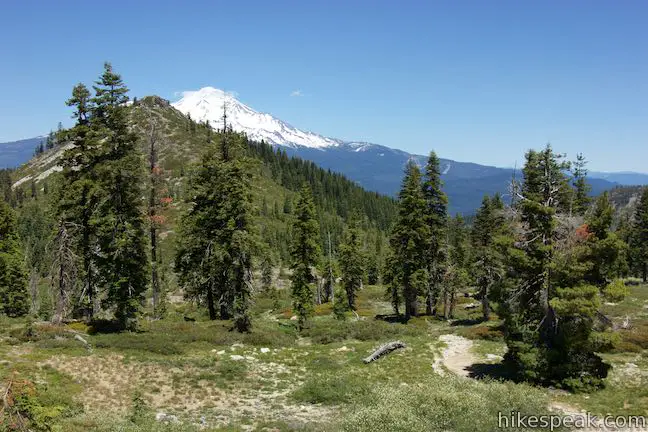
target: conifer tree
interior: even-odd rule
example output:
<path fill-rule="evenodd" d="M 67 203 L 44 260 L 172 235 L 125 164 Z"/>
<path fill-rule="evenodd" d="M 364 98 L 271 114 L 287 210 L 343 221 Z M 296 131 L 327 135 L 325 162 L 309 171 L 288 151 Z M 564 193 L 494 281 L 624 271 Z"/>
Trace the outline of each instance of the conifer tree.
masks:
<path fill-rule="evenodd" d="M 572 179 L 574 190 L 572 200 L 572 213 L 578 215 L 583 215 L 588 208 L 590 203 L 589 192 L 591 188 L 586 180 L 587 172 L 586 166 L 587 162 L 582 153 L 578 153 L 576 161 L 573 164 L 573 179 Z"/>
<path fill-rule="evenodd" d="M 585 275 L 586 281 L 602 289 L 606 285 L 614 279 L 619 277 L 626 271 L 627 263 L 625 259 L 627 248 L 627 244 L 611 231 L 614 213 L 614 209 L 609 199 L 609 195 L 607 191 L 598 197 L 594 204 L 592 211 L 586 219 L 586 225 L 588 234 L 587 245 L 589 249 L 586 257 L 590 264 Z"/>
<path fill-rule="evenodd" d="M 158 155 L 158 142 L 160 138 L 156 123 L 153 121 L 150 122 L 150 129 L 148 137 L 149 141 L 149 186 L 148 213 L 149 234 L 151 261 L 151 286 L 152 292 L 153 314 L 154 318 L 160 318 L 159 304 L 163 303 L 161 289 L 159 270 L 161 257 L 158 251 L 158 230 L 163 226 L 165 219 L 160 213 L 161 209 L 161 198 L 160 194 L 163 180 L 163 172 L 157 161 Z"/>
<path fill-rule="evenodd" d="M 19 246 L 19 241 L 15 217 L 13 210 L 4 201 L 0 201 L 0 307 L 3 313 L 11 317 L 16 317 L 26 315 L 29 311 L 30 300 L 27 285 L 27 280 L 26 273 L 23 267 L 23 258 Z"/>
<path fill-rule="evenodd" d="M 504 257 L 497 246 L 497 236 L 502 233 L 505 222 L 501 214 L 503 210 L 503 203 L 497 194 L 492 199 L 488 196 L 484 196 L 482 203 L 476 214 L 471 233 L 471 241 L 474 254 L 472 273 L 479 290 L 479 294 L 481 298 L 483 319 L 489 320 L 491 311 L 489 298 L 491 289 L 503 276 L 504 270 Z"/>
<path fill-rule="evenodd" d="M 193 206 L 182 218 L 180 242 L 176 254 L 176 270 L 188 296 L 207 303 L 210 319 L 217 319 L 217 303 L 220 319 L 228 319 L 233 315 L 235 328 L 241 332 L 250 330 L 249 305 L 252 257 L 255 241 L 252 231 L 250 182 L 251 170 L 248 166 L 249 162 L 241 155 L 242 137 L 229 131 L 222 133 L 220 142 L 208 146 L 196 173 L 192 180 Z"/>
<path fill-rule="evenodd" d="M 358 290 L 361 288 L 365 272 L 364 257 L 361 248 L 360 232 L 359 227 L 358 214 L 354 213 L 344 234 L 343 241 L 339 248 L 339 259 L 341 275 L 341 283 L 346 296 L 348 310 L 356 310 L 355 302 Z"/>
<path fill-rule="evenodd" d="M 426 221 L 427 205 L 421 183 L 421 173 L 418 166 L 411 160 L 406 166 L 405 175 L 399 195 L 399 210 L 398 217 L 392 232 L 390 243 L 393 255 L 388 265 L 395 266 L 388 278 L 390 287 L 398 289 L 392 289 L 392 304 L 397 307 L 401 297 L 405 303 L 405 320 L 417 315 L 417 297 L 426 285 L 428 280 L 427 271 L 428 262 L 425 252 L 429 249 L 430 229 Z"/>
<path fill-rule="evenodd" d="M 74 108 L 73 118 L 76 122 L 73 128 L 60 133 L 62 139 L 75 145 L 65 151 L 61 160 L 63 168 L 62 181 L 57 190 L 57 202 L 56 213 L 58 218 L 59 234 L 61 229 L 65 229 L 66 241 L 76 250 L 70 253 L 80 257 L 82 270 L 79 274 L 83 280 L 83 287 L 79 304 L 85 304 L 88 317 L 92 318 L 99 310 L 99 302 L 96 275 L 98 246 L 96 242 L 96 231 L 92 219 L 97 209 L 99 197 L 95 167 L 99 159 L 99 136 L 91 128 L 90 122 L 92 105 L 89 91 L 85 85 L 77 84 L 73 89 L 71 98 L 65 104 Z"/>
<path fill-rule="evenodd" d="M 468 251 L 468 235 L 464 219 L 460 214 L 450 220 L 448 231 L 448 244 L 449 254 L 448 258 L 449 264 L 445 273 L 443 291 L 444 318 L 449 319 L 454 318 L 454 309 L 456 305 L 456 297 L 458 288 L 465 288 L 469 282 L 468 267 L 469 260 Z"/>
<path fill-rule="evenodd" d="M 101 138 L 100 161 L 96 166 L 97 182 L 100 196 L 96 212 L 91 223 L 97 227 L 97 239 L 101 253 L 97 259 L 98 274 L 106 291 L 106 305 L 115 307 L 115 317 L 121 328 L 132 328 L 135 323 L 134 319 L 143 302 L 147 284 L 148 260 L 146 249 L 145 223 L 141 200 L 144 169 L 143 158 L 139 151 L 137 135 L 130 130 L 128 122 L 127 89 L 120 75 L 114 72 L 110 63 L 105 63 L 103 73 L 94 87 L 95 95 L 92 99 L 91 129 Z"/>
<path fill-rule="evenodd" d="M 429 228 L 429 246 L 427 251 L 428 275 L 426 298 L 426 314 L 431 315 L 436 314 L 436 306 L 441 288 L 441 284 L 445 270 L 444 241 L 446 236 L 447 214 L 447 206 L 448 202 L 446 194 L 442 190 L 442 184 L 439 160 L 436 153 L 431 151 L 425 169 L 425 176 L 423 184 L 423 191 L 426 203 L 426 209 L 425 220 Z"/>
<path fill-rule="evenodd" d="M 648 188 L 644 188 L 635 212 L 632 228 L 631 241 L 634 257 L 635 257 L 644 282 L 648 282 Z"/>
<path fill-rule="evenodd" d="M 314 279 L 312 269 L 317 263 L 320 255 L 319 240 L 319 228 L 316 216 L 312 193 L 308 185 L 304 184 L 299 194 L 295 210 L 294 238 L 291 253 L 292 260 L 291 267 L 293 271 L 291 278 L 291 284 L 293 303 L 293 310 L 298 319 L 298 329 L 302 329 L 311 313 L 313 306 L 313 295 L 310 285 Z"/>
<path fill-rule="evenodd" d="M 569 252 L 568 245 L 559 244 L 557 219 L 564 216 L 558 212 L 569 208 L 563 203 L 570 198 L 564 194 L 566 164 L 547 146 L 542 152 L 529 151 L 526 156 L 520 206 L 523 237 L 516 245 L 517 249 L 512 264 L 518 277 L 518 285 L 505 295 L 502 311 L 505 321 L 508 350 L 505 359 L 514 367 L 520 379 L 541 383 L 558 385 L 574 389 L 588 388 L 600 386 L 608 368 L 595 353 L 598 348 L 592 336 L 594 319 L 599 303 L 597 288 L 588 284 L 579 277 L 569 278 L 562 277 L 569 269 L 555 270 L 561 261 L 558 257 Z"/>

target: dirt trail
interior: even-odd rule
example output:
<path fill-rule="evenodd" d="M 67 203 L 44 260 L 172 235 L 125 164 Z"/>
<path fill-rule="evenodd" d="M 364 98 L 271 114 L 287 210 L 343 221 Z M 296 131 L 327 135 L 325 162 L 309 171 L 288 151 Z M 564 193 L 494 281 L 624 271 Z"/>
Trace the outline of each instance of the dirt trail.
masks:
<path fill-rule="evenodd" d="M 438 339 L 446 344 L 440 356 L 436 358 L 433 364 L 434 371 L 442 376 L 446 374 L 447 370 L 459 376 L 469 377 L 469 367 L 479 360 L 475 354 L 470 351 L 474 343 L 470 340 L 460 336 L 451 334 L 443 334 Z M 549 404 L 549 410 L 556 414 L 572 418 L 571 424 L 579 426 L 586 424 L 586 413 L 578 408 L 563 402 L 554 401 Z M 632 432 L 646 429 L 640 429 L 625 427 L 614 428 L 605 426 L 602 419 L 596 419 L 590 427 L 579 428 L 574 430 L 585 432 Z"/>
<path fill-rule="evenodd" d="M 445 375 L 444 366 L 454 374 L 467 377 L 470 374 L 468 368 L 477 361 L 477 357 L 470 351 L 473 345 L 472 341 L 463 337 L 452 334 L 444 334 L 439 337 L 440 341 L 444 342 L 446 346 L 442 352 L 442 356 L 436 358 L 432 368 L 441 375 Z"/>

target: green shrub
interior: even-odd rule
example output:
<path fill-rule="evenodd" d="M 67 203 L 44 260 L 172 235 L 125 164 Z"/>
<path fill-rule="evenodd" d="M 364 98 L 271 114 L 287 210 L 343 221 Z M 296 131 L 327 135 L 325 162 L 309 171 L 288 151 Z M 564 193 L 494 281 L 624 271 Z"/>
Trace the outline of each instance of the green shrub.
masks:
<path fill-rule="evenodd" d="M 247 374 L 247 366 L 245 362 L 241 361 L 226 360 L 218 361 L 217 370 L 221 377 L 226 380 L 235 380 L 239 379 L 243 377 Z"/>
<path fill-rule="evenodd" d="M 337 404 L 348 403 L 354 400 L 358 396 L 367 392 L 367 385 L 366 381 L 356 377 L 333 372 L 329 375 L 319 374 L 308 378 L 298 389 L 293 392 L 292 397 L 299 402 L 304 402 L 314 404 Z"/>
<path fill-rule="evenodd" d="M 625 297 L 629 295 L 629 289 L 623 281 L 618 279 L 610 283 L 603 289 L 603 293 L 606 299 L 611 302 L 618 302 L 622 301 Z"/>
<path fill-rule="evenodd" d="M 460 335 L 473 340 L 504 341 L 504 335 L 500 327 L 486 326 L 474 326 L 472 327 L 466 327 L 462 329 L 458 332 Z"/>
<path fill-rule="evenodd" d="M 642 348 L 643 349 L 648 349 L 648 323 L 643 325 L 638 325 L 630 329 L 624 330 L 620 330 L 619 333 L 621 337 L 622 342 L 628 343 Z"/>

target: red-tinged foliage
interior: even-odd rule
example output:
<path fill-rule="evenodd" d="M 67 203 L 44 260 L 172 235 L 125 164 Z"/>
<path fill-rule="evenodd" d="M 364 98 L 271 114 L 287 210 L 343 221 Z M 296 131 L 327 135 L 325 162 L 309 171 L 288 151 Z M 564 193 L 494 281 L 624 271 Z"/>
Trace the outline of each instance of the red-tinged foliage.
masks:
<path fill-rule="evenodd" d="M 172 203 L 173 202 L 173 198 L 171 197 L 164 197 L 160 199 L 160 202 L 164 205 L 168 205 Z"/>
<path fill-rule="evenodd" d="M 575 233 L 577 238 L 580 240 L 588 240 L 592 235 L 587 224 L 583 224 L 577 228 Z"/>
<path fill-rule="evenodd" d="M 154 216 L 150 216 L 149 218 L 151 222 L 152 223 L 159 226 L 164 225 L 166 222 L 166 217 L 162 215 L 152 215 Z"/>

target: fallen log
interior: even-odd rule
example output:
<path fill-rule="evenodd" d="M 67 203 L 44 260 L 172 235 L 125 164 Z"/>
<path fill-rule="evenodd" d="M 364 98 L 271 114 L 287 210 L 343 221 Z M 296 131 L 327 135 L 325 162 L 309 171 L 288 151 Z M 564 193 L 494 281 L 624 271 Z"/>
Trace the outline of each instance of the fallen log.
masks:
<path fill-rule="evenodd" d="M 362 360 L 367 364 L 371 362 L 376 360 L 382 356 L 391 352 L 397 349 L 406 347 L 405 343 L 401 341 L 393 341 L 382 345 L 369 356 Z"/>

